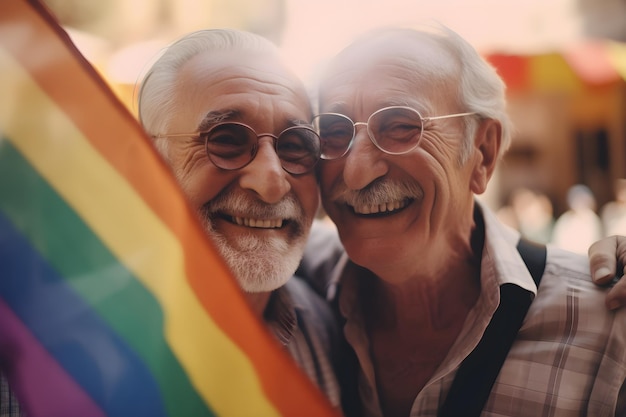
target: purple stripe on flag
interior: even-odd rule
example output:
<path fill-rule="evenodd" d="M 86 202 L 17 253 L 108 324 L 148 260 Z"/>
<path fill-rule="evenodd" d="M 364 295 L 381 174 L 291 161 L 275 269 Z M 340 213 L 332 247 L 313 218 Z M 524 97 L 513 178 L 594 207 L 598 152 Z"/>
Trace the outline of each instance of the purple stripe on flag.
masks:
<path fill-rule="evenodd" d="M 105 417 L 104 413 L 82 389 L 61 367 L 54 359 L 39 343 L 4 301 L 0 297 L 0 357 L 10 358 L 15 354 L 24 355 L 30 359 L 18 361 L 5 363 L 5 371 L 8 378 L 13 384 L 12 388 L 23 404 L 29 407 L 24 409 L 29 417 Z M 49 383 L 54 380 L 54 384 Z"/>

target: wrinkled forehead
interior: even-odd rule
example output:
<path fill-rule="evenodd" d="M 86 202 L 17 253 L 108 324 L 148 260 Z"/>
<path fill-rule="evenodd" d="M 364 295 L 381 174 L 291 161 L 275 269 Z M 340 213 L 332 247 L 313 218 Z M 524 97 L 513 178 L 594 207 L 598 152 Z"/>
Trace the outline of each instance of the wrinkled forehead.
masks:
<path fill-rule="evenodd" d="M 434 39 L 420 32 L 408 31 L 375 34 L 356 41 L 341 52 L 330 62 L 324 76 L 320 82 L 320 99 L 331 96 L 340 91 L 345 90 L 345 86 L 358 84 L 374 88 L 382 84 L 397 83 L 398 89 L 410 92 L 417 90 L 424 92 L 423 86 L 430 85 L 434 90 L 457 84 L 449 82 L 456 80 L 460 72 L 460 64 L 457 58 Z"/>
<path fill-rule="evenodd" d="M 309 109 L 310 102 L 304 85 L 277 55 L 247 51 L 238 51 L 221 51 L 198 54 L 185 63 L 178 74 L 178 91 L 185 95 L 205 94 L 213 94 L 217 97 L 224 93 L 245 92 L 256 93 L 271 96 L 281 97 L 288 101 L 300 103 L 304 111 Z"/>

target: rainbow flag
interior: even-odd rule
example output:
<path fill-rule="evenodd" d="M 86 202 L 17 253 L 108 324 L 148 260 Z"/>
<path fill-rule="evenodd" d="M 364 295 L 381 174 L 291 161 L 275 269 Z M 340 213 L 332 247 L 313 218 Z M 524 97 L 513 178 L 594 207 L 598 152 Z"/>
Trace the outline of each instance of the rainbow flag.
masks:
<path fill-rule="evenodd" d="M 44 6 L 34 1 L 8 0 L 0 2 L 0 264 L 0 363 L 29 417 L 164 416 L 335 416 L 325 398 L 299 371 L 249 309 L 225 265 L 201 229 L 165 164 L 161 160 L 131 114 L 80 54 Z"/>

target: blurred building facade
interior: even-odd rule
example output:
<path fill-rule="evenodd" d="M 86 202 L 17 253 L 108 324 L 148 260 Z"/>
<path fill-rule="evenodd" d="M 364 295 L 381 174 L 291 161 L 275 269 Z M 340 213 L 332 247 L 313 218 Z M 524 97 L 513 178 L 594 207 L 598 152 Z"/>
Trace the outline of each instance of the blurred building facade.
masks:
<path fill-rule="evenodd" d="M 613 187 L 616 178 L 626 178 L 626 71 L 619 66 L 626 64 L 626 45 L 607 41 L 591 41 L 578 43 L 566 50 L 551 53 L 524 55 L 490 54 L 486 56 L 498 70 L 508 85 L 509 111 L 516 128 L 511 147 L 498 171 L 496 205 L 505 201 L 510 191 L 520 187 L 530 188 L 547 194 L 553 202 L 557 216 L 564 211 L 567 191 L 572 184 L 585 184 L 593 190 L 600 206 L 614 198 Z"/>

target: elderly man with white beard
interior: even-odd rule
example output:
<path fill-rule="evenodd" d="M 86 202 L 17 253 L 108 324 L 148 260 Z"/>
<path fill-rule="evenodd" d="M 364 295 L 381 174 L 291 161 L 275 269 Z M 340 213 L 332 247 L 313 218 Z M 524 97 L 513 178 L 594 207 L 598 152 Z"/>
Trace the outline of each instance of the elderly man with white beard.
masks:
<path fill-rule="evenodd" d="M 237 30 L 204 30 L 188 34 L 170 46 L 145 75 L 139 94 L 139 117 L 141 123 L 172 170 L 193 208 L 197 211 L 207 233 L 230 268 L 254 310 L 313 382 L 323 391 L 334 406 L 339 408 L 340 394 L 333 367 L 339 333 L 328 305 L 302 281 L 293 275 L 300 261 L 319 203 L 319 191 L 314 169 L 320 155 L 320 140 L 309 124 L 312 118 L 310 103 L 301 81 L 290 72 L 280 59 L 276 47 L 262 37 Z"/>

